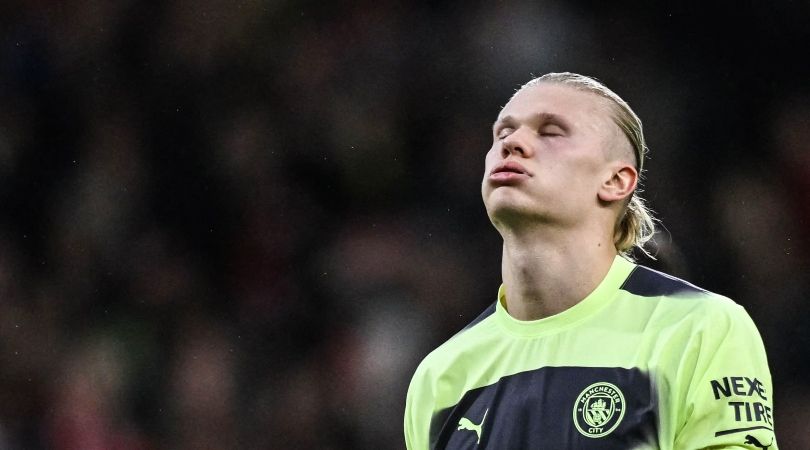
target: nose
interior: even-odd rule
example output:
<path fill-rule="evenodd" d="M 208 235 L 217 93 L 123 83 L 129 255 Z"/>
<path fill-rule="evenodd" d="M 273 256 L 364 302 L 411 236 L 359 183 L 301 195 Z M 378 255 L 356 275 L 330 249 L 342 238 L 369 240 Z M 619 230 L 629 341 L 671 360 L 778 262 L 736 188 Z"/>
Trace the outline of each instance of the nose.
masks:
<path fill-rule="evenodd" d="M 502 141 L 502 157 L 505 158 L 513 154 L 523 157 L 530 157 L 532 153 L 532 148 L 525 135 L 525 131 L 523 128 L 519 128 L 507 136 Z"/>

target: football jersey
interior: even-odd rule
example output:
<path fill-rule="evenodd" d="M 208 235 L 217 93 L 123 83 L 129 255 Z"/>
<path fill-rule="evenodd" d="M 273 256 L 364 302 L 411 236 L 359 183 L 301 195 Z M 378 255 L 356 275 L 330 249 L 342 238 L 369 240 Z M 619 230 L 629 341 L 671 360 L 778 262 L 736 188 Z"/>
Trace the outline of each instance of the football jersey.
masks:
<path fill-rule="evenodd" d="M 746 310 L 727 298 L 704 290 L 682 280 L 636 264 L 617 256 L 604 280 L 585 299 L 561 313 L 538 320 L 521 322 L 507 312 L 504 285 L 499 288 L 497 301 L 461 331 L 424 358 L 416 370 L 408 390 L 405 415 L 405 440 L 409 450 L 440 449 L 679 449 L 725 448 L 777 450 L 773 427 L 772 384 L 763 343 Z"/>

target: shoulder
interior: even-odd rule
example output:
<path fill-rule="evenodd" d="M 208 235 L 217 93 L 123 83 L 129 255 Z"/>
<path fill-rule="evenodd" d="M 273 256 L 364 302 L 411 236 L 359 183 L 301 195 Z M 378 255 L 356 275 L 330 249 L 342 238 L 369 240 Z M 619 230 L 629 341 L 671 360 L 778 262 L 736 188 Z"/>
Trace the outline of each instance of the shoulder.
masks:
<path fill-rule="evenodd" d="M 688 281 L 641 265 L 637 265 L 621 286 L 620 290 L 642 300 L 653 301 L 659 313 L 666 312 L 669 320 L 690 319 L 691 324 L 705 327 L 709 327 L 717 331 L 727 330 L 734 324 L 744 323 L 745 328 L 751 326 L 751 320 L 744 308 L 728 297 L 705 289 Z"/>
<path fill-rule="evenodd" d="M 707 290 L 681 278 L 640 265 L 636 266 L 621 285 L 620 290 L 637 297 L 667 299 L 672 299 L 678 302 L 718 311 L 733 311 L 741 308 L 738 304 L 726 296 Z"/>
<path fill-rule="evenodd" d="M 497 304 L 493 303 L 462 329 L 423 358 L 413 374 L 406 396 L 405 421 L 405 433 L 408 448 L 427 448 L 436 417 L 442 418 L 447 416 L 435 415 L 438 411 L 456 404 L 466 391 L 470 390 L 469 381 L 475 378 L 473 372 L 487 369 L 479 364 L 479 356 L 484 353 L 482 350 L 492 347 L 493 340 L 498 338 L 494 319 Z"/>
<path fill-rule="evenodd" d="M 710 294 L 710 292 L 689 282 L 665 273 L 640 265 L 636 265 L 621 286 L 620 289 L 639 296 L 648 297 L 689 295 Z"/>
<path fill-rule="evenodd" d="M 493 320 L 497 304 L 493 303 L 462 329 L 437 347 L 426 356 L 419 365 L 414 378 L 423 377 L 432 373 L 442 373 L 447 367 L 463 362 L 465 356 L 474 353 L 476 349 L 482 347 L 488 339 L 493 338 L 494 326 Z"/>

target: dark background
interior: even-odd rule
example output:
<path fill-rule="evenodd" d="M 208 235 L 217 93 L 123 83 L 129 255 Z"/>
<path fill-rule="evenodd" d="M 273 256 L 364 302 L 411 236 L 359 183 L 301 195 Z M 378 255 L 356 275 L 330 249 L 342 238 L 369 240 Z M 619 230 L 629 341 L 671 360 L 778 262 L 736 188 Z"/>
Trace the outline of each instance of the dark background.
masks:
<path fill-rule="evenodd" d="M 515 89 L 535 75 L 568 70 L 598 77 L 628 101 L 643 120 L 650 149 L 644 192 L 666 227 L 656 238 L 659 261 L 643 261 L 742 303 L 757 322 L 768 350 L 773 376 L 776 427 L 782 448 L 810 448 L 810 319 L 808 263 L 810 224 L 810 96 L 807 65 L 810 7 L 803 1 L 703 3 L 686 6 L 672 2 L 427 2 L 407 4 L 383 0 L 332 4 L 310 1 L 11 1 L 0 3 L 0 409 L 0 449 L 112 449 L 203 448 L 402 449 L 402 415 L 407 384 L 418 360 L 493 302 L 500 279 L 500 240 L 480 204 L 480 182 L 493 119 Z"/>

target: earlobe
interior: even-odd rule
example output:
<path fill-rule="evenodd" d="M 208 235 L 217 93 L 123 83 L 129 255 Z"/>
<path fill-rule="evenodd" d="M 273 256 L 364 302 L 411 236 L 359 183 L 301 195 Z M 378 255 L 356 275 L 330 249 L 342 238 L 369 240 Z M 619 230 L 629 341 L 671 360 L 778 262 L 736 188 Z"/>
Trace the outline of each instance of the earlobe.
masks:
<path fill-rule="evenodd" d="M 614 169 L 610 178 L 601 185 L 598 195 L 600 200 L 606 202 L 620 201 L 630 196 L 637 186 L 638 180 L 638 173 L 634 166 L 628 165 L 622 165 Z"/>

